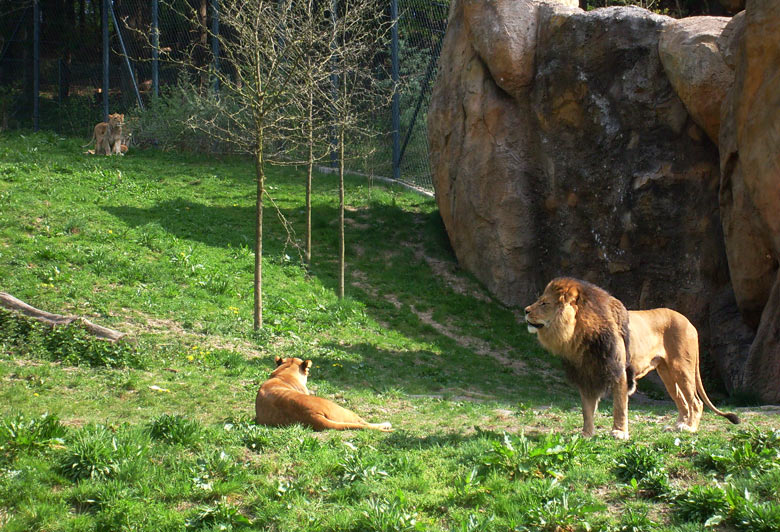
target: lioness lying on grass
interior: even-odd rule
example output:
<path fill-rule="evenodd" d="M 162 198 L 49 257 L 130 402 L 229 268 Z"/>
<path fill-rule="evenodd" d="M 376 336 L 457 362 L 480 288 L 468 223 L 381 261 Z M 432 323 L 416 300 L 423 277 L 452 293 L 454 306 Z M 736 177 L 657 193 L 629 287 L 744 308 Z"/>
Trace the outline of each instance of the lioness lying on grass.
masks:
<path fill-rule="evenodd" d="M 354 429 L 372 429 L 384 431 L 392 431 L 391 423 L 387 422 L 376 424 L 366 422 L 356 414 L 326 399 L 310 395 L 306 386 L 309 370 L 312 364 L 311 360 L 304 361 L 298 358 L 290 358 L 282 359 L 276 356 L 275 360 L 277 367 L 266 382 L 262 385 L 256 396 L 256 422 L 263 425 L 282 426 L 298 423 L 312 427 L 316 430 L 333 429 L 337 430 Z"/>

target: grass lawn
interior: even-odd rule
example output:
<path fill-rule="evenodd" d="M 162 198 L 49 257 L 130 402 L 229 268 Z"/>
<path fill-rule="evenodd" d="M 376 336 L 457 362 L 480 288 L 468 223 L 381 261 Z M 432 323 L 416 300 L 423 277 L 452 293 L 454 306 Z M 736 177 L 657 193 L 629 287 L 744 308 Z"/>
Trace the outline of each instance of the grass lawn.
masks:
<path fill-rule="evenodd" d="M 297 243 L 303 239 L 304 172 L 293 168 L 271 168 L 267 188 L 278 209 L 266 208 L 263 268 L 265 329 L 252 331 L 253 223 L 255 189 L 252 164 L 242 159 L 137 151 L 115 158 L 82 156 L 81 140 L 46 134 L 0 134 L 0 289 L 44 311 L 80 316 L 126 333 L 131 340 L 112 347 L 74 328 L 49 330 L 0 310 L 0 529 L 9 531 L 222 530 L 315 531 L 510 531 L 780 530 L 780 420 L 775 410 L 722 407 L 739 412 L 744 424 L 735 427 L 707 411 L 698 435 L 663 432 L 676 418 L 675 406 L 661 394 L 639 394 L 630 404 L 630 443 L 611 439 L 610 401 L 603 401 L 597 420 L 598 437 L 582 441 L 578 393 L 564 382 L 559 363 L 545 354 L 517 320 L 517 311 L 498 304 L 471 276 L 458 269 L 433 201 L 400 189 L 347 179 L 347 299 L 337 299 L 337 181 L 333 175 L 316 175 L 313 196 L 313 262 L 305 269 Z M 391 421 L 395 432 L 354 431 L 318 433 L 302 427 L 266 428 L 252 423 L 255 393 L 271 371 L 275 356 L 312 359 L 309 388 L 374 422 Z"/>

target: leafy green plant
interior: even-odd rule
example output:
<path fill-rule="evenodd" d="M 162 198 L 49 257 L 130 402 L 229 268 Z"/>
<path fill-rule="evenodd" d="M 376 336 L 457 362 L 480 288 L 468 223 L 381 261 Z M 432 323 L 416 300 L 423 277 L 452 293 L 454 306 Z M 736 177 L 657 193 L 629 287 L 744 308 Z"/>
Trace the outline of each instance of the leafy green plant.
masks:
<path fill-rule="evenodd" d="M 417 520 L 414 511 L 408 510 L 405 506 L 405 496 L 399 491 L 391 500 L 371 498 L 365 503 L 365 508 L 361 513 L 359 524 L 361 530 L 369 530 L 377 532 L 413 532 L 425 529 Z"/>
<path fill-rule="evenodd" d="M 354 454 L 348 454 L 339 465 L 341 476 L 341 481 L 345 483 L 351 483 L 360 481 L 364 482 L 376 477 L 387 477 L 388 473 L 382 470 L 374 463 L 367 462 L 359 453 Z"/>
<path fill-rule="evenodd" d="M 531 530 L 537 530 L 545 532 L 557 532 L 561 530 L 589 530 L 591 526 L 589 519 L 590 514 L 596 511 L 596 507 L 577 500 L 572 501 L 566 492 L 559 496 L 548 500 L 541 505 L 530 508 L 529 515 Z"/>
<path fill-rule="evenodd" d="M 13 455 L 21 451 L 26 451 L 48 447 L 54 444 L 62 444 L 67 431 L 56 415 L 47 413 L 37 417 L 28 417 L 20 412 L 12 416 L 4 418 L 0 422 L 0 451 Z"/>
<path fill-rule="evenodd" d="M 239 429 L 241 434 L 240 438 L 243 445 L 252 450 L 258 452 L 268 447 L 272 444 L 273 440 L 269 433 L 269 429 L 266 427 L 260 426 L 253 423 L 247 423 Z"/>
<path fill-rule="evenodd" d="M 677 515 L 682 521 L 690 521 L 704 523 L 708 526 L 716 525 L 723 521 L 730 513 L 730 507 L 726 491 L 719 486 L 708 485 L 704 486 L 694 486 L 690 489 L 674 497 L 674 504 Z"/>
<path fill-rule="evenodd" d="M 149 433 L 153 439 L 159 440 L 171 444 L 192 445 L 200 439 L 201 426 L 197 422 L 180 415 L 162 414 L 150 422 L 148 427 Z"/>
<path fill-rule="evenodd" d="M 115 477 L 125 466 L 130 466 L 145 454 L 146 446 L 143 442 L 135 441 L 131 438 L 118 440 L 116 432 L 102 425 L 90 425 L 76 432 L 72 439 L 68 440 L 65 448 L 60 455 L 59 470 L 66 477 L 74 481 L 85 479 L 105 479 Z"/>
<path fill-rule="evenodd" d="M 523 434 L 517 437 L 505 433 L 501 442 L 492 441 L 492 448 L 483 459 L 484 466 L 501 470 L 507 473 L 512 477 L 523 478 L 530 476 L 543 476 L 560 478 L 576 459 L 582 440 L 577 436 L 567 438 L 557 434 L 548 434 L 536 444 Z"/>
<path fill-rule="evenodd" d="M 215 530 L 230 530 L 236 528 L 242 528 L 249 527 L 253 524 L 246 516 L 242 514 L 238 508 L 223 497 L 214 504 L 202 506 L 197 509 L 192 517 L 186 521 L 185 525 L 187 529 L 198 530 L 208 529 Z"/>
<path fill-rule="evenodd" d="M 747 532 L 775 532 L 780 529 L 780 503 L 766 501 L 761 503 L 749 501 L 738 509 L 738 515 L 734 521 L 734 526 L 739 530 L 743 530 Z"/>
<path fill-rule="evenodd" d="M 705 458 L 711 467 L 724 474 L 742 474 L 757 475 L 761 472 L 780 467 L 780 450 L 776 448 L 765 447 L 756 441 L 757 447 L 749 439 L 744 439 L 724 450 L 709 453 Z"/>
<path fill-rule="evenodd" d="M 96 338 L 75 323 L 67 326 L 48 327 L 31 319 L 0 309 L 0 337 L 12 347 L 30 355 L 47 360 L 59 361 L 69 365 L 84 365 L 94 367 L 106 367 L 119 368 L 124 367 L 143 368 L 146 364 L 132 343 L 122 340 L 111 342 Z"/>
<path fill-rule="evenodd" d="M 458 499 L 465 500 L 473 496 L 478 491 L 480 483 L 479 472 L 478 468 L 474 467 L 465 475 L 460 476 L 455 479 L 454 484 L 455 493 Z"/>
<path fill-rule="evenodd" d="M 620 481 L 628 484 L 636 490 L 651 496 L 663 495 L 669 491 L 668 475 L 661 459 L 661 454 L 654 449 L 646 446 L 632 445 L 621 457 L 616 460 L 614 469 L 617 477 Z"/>
<path fill-rule="evenodd" d="M 467 517 L 461 521 L 451 524 L 449 528 L 449 532 L 484 532 L 490 528 L 495 519 L 495 515 L 480 516 L 474 513 L 469 513 Z"/>
<path fill-rule="evenodd" d="M 614 530 L 616 532 L 647 532 L 656 528 L 656 523 L 649 518 L 648 515 L 647 509 L 638 509 L 627 507 L 621 514 L 621 518 Z"/>

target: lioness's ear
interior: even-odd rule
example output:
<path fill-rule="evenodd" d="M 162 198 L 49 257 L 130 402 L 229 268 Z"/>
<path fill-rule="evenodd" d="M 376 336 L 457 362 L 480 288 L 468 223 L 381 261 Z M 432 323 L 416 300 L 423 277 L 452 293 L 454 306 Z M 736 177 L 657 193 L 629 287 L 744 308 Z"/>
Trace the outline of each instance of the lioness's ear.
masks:
<path fill-rule="evenodd" d="M 301 372 L 307 375 L 308 375 L 309 371 L 309 370 L 312 366 L 312 362 L 311 360 L 307 360 L 302 363 L 301 368 Z"/>
<path fill-rule="evenodd" d="M 281 357 L 277 356 L 276 355 L 275 360 L 276 366 L 280 366 L 283 362 L 283 360 Z"/>

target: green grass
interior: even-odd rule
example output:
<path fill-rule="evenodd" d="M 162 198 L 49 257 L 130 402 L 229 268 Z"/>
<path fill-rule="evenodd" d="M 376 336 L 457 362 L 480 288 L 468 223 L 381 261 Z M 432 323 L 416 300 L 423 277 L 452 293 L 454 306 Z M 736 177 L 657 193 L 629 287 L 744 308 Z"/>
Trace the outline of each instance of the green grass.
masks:
<path fill-rule="evenodd" d="M 0 528 L 10 531 L 206 530 L 333 531 L 679 530 L 777 530 L 780 525 L 780 421 L 761 410 L 741 409 L 744 425 L 735 428 L 708 412 L 697 435 L 662 432 L 677 416 L 671 401 L 631 401 L 631 443 L 610 439 L 610 405 L 603 401 L 597 420 L 598 437 L 577 439 L 581 421 L 578 394 L 563 382 L 560 365 L 543 352 L 517 322 L 514 312 L 493 301 L 474 279 L 457 268 L 432 199 L 355 179 L 347 180 L 347 299 L 336 298 L 337 182 L 332 175 L 315 178 L 313 265 L 304 269 L 296 244 L 303 235 L 303 173 L 293 168 L 271 168 L 267 186 L 281 213 L 299 233 L 287 234 L 273 209 L 267 209 L 264 266 L 265 329 L 252 332 L 254 170 L 246 160 L 136 151 L 118 159 L 82 156 L 83 140 L 34 135 L 0 135 L 0 289 L 48 312 L 77 315 L 127 333 L 130 341 L 111 348 L 76 329 L 51 330 L 0 312 Z M 310 388 L 374 421 L 392 421 L 395 432 L 354 431 L 317 433 L 303 427 L 269 428 L 252 424 L 255 393 L 272 369 L 274 356 L 312 358 Z"/>

